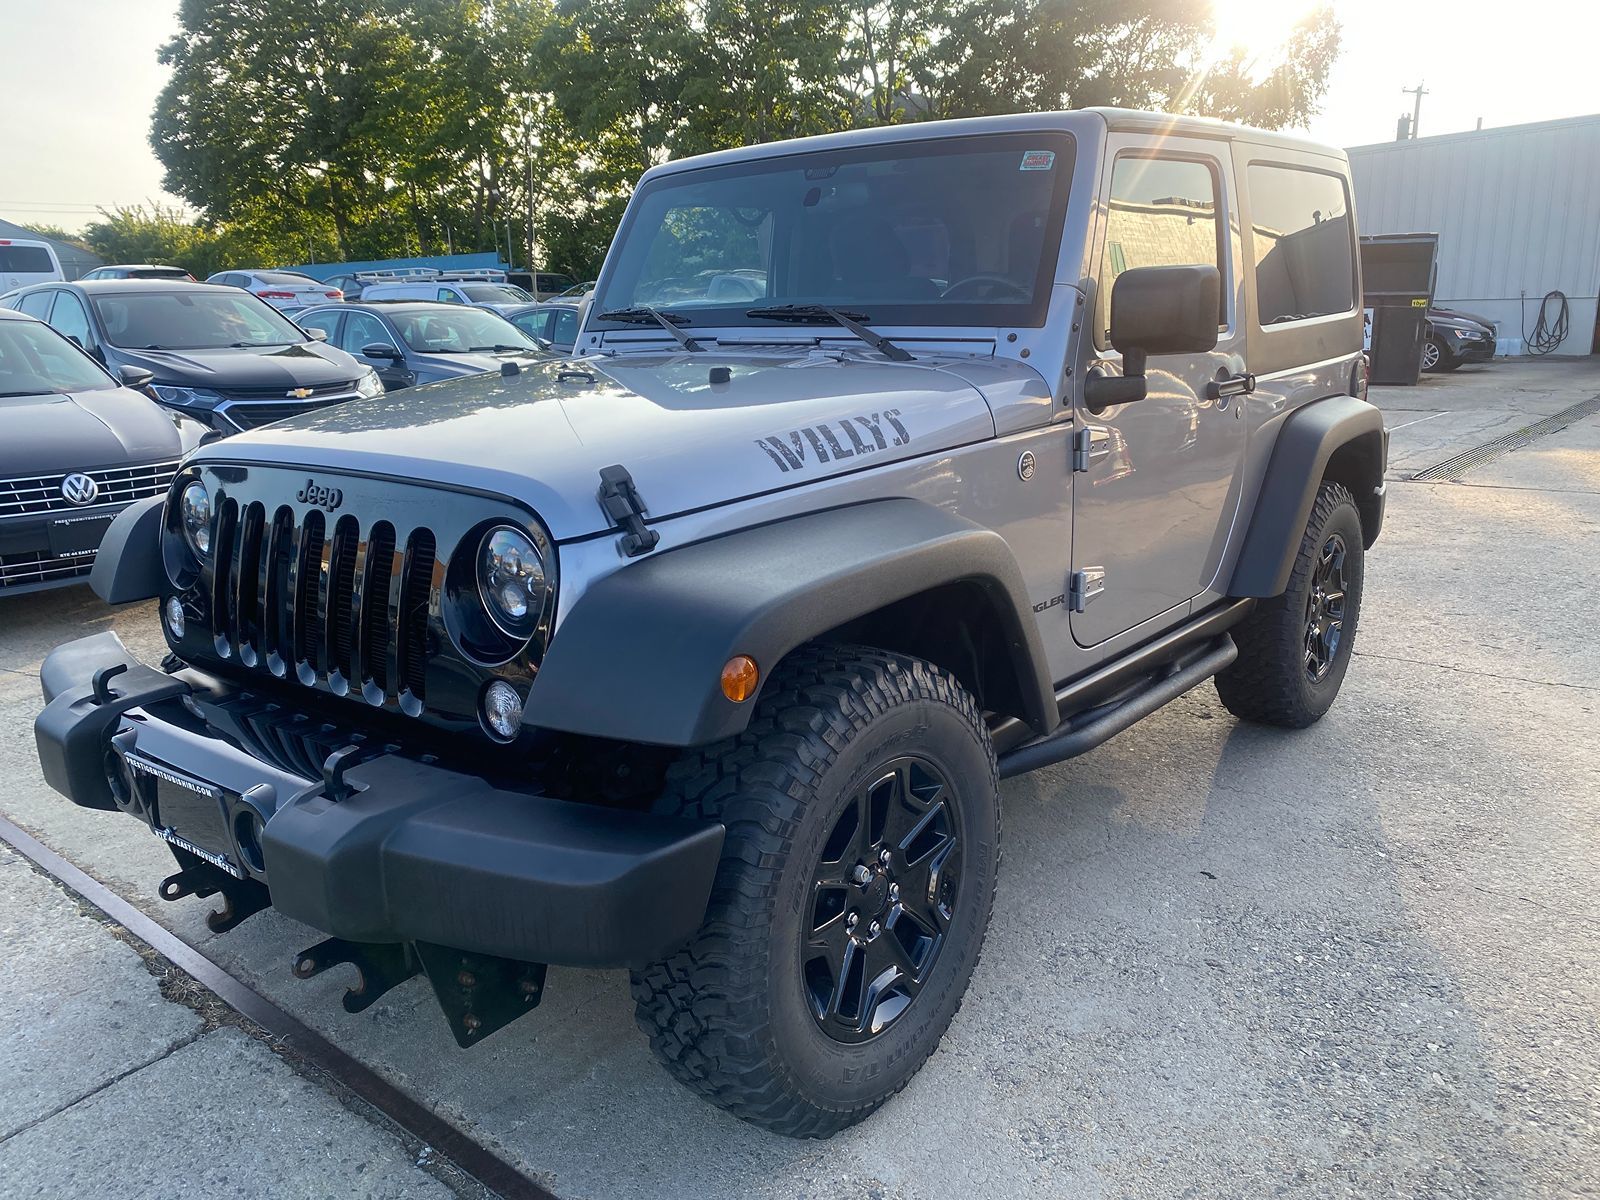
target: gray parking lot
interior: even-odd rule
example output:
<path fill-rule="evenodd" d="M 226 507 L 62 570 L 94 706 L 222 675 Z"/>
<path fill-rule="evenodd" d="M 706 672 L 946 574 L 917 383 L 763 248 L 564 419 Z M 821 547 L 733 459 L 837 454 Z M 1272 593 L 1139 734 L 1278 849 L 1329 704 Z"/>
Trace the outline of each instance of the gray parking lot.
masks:
<path fill-rule="evenodd" d="M 1375 393 L 1393 431 L 1387 528 L 1370 559 L 1356 658 L 1335 709 L 1315 728 L 1289 735 L 1236 723 L 1207 684 L 1084 758 L 1005 784 L 1005 852 L 994 925 L 970 995 L 938 1054 L 883 1112 L 826 1143 L 785 1141 L 743 1124 L 687 1094 L 658 1070 L 632 1021 L 625 976 L 552 969 L 543 1006 L 471 1053 L 457 1050 L 423 981 L 414 979 L 358 1017 L 341 1011 L 342 972 L 295 982 L 290 959 L 321 936 L 267 911 L 220 939 L 205 929 L 206 902 L 155 897 L 171 856 L 126 818 L 77 810 L 42 784 L 32 744 L 40 659 L 59 641 L 110 627 L 153 662 L 163 649 L 151 606 L 109 611 L 84 588 L 0 602 L 0 810 L 317 1029 L 565 1197 L 1468 1196 L 1591 1194 L 1600 1170 L 1600 762 L 1595 755 L 1600 659 L 1593 618 L 1600 562 L 1600 416 L 1590 415 L 1450 481 L 1411 482 L 1417 472 L 1600 394 L 1600 370 L 1589 361 L 1498 363 Z M 82 1019 L 46 1054 L 36 1025 L 8 1020 L 0 1041 L 0 1194 L 94 1194 L 94 1178 L 37 1149 L 46 1128 L 73 1143 L 117 1111 L 111 1092 L 141 1074 L 167 1105 L 116 1153 L 129 1164 L 152 1142 L 166 1148 L 158 1194 L 255 1194 L 420 1195 L 438 1187 L 388 1134 L 336 1105 L 245 1036 L 163 1010 L 143 969 L 109 952 L 102 987 L 127 991 L 111 1024 Z M 43 1011 L 60 1005 L 51 966 L 84 918 L 18 861 L 0 860 L 8 950 L 0 1012 Z M 203 1169 L 218 1147 L 170 1129 L 231 1122 L 229 1184 Z M 326 1130 L 321 1171 L 289 1171 L 282 1155 L 311 1121 Z M 18 1082 L 99 1055 L 115 1065 L 24 1091 Z"/>

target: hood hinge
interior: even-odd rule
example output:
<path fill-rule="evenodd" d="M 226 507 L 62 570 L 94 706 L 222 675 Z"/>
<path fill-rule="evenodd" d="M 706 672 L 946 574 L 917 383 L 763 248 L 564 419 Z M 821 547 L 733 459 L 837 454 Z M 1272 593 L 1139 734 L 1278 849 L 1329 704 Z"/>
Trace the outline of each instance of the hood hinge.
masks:
<path fill-rule="evenodd" d="M 660 533 L 646 525 L 644 518 L 648 511 L 638 492 L 629 472 L 619 463 L 601 469 L 598 497 L 601 508 L 612 525 L 624 533 L 618 545 L 625 556 L 634 557 L 648 552 L 659 543 Z"/>

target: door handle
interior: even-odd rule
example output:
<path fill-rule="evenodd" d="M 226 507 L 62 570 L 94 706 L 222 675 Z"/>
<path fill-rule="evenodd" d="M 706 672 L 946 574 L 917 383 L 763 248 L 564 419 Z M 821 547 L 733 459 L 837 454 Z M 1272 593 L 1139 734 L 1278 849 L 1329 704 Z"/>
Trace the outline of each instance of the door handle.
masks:
<path fill-rule="evenodd" d="M 1239 375 L 1228 375 L 1225 368 L 1219 370 L 1217 378 L 1207 383 L 1206 390 L 1207 398 L 1214 401 L 1234 396 L 1253 393 L 1256 387 L 1256 377 L 1249 372 Z"/>

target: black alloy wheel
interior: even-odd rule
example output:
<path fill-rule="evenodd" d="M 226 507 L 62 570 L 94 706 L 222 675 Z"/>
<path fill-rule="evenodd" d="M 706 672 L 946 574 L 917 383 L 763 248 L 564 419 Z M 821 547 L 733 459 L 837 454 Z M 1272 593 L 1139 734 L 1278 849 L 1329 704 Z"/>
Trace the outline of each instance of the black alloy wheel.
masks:
<path fill-rule="evenodd" d="M 1312 682 L 1320 682 L 1326 678 L 1336 659 L 1343 632 L 1347 584 L 1345 570 L 1347 547 L 1342 535 L 1334 532 L 1325 540 L 1313 573 L 1312 585 L 1306 598 L 1305 669 Z"/>
<path fill-rule="evenodd" d="M 954 913 L 962 866 L 958 799 L 942 772 L 926 759 L 908 756 L 892 760 L 843 810 L 828 837 L 813 877 L 810 931 L 800 948 L 802 977 L 814 1019 L 828 1036 L 843 1043 L 860 1043 L 880 1035 L 908 1010 L 934 966 Z"/>

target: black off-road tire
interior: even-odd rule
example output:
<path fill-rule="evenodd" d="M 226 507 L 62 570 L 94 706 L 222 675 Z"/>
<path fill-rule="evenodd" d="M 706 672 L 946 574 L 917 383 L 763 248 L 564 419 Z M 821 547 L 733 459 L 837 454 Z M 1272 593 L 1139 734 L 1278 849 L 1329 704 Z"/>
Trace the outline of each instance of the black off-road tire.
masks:
<path fill-rule="evenodd" d="M 1237 660 L 1214 679 L 1222 703 L 1240 719 L 1289 728 L 1305 728 L 1320 719 L 1333 703 L 1349 665 L 1357 629 L 1363 586 L 1363 543 L 1360 516 L 1350 492 L 1341 484 L 1324 482 L 1319 488 L 1286 590 L 1281 596 L 1262 601 L 1245 621 L 1231 631 L 1239 651 Z M 1320 679 L 1308 667 L 1309 624 L 1316 593 L 1317 573 L 1324 551 L 1336 537 L 1345 549 L 1343 617 L 1338 644 Z"/>
<path fill-rule="evenodd" d="M 934 1050 L 961 1004 L 990 920 L 999 853 L 998 779 L 992 742 L 976 702 L 948 673 L 922 660 L 868 648 L 812 645 L 792 653 L 764 688 L 744 734 L 688 754 L 671 769 L 659 810 L 722 820 L 728 830 L 705 921 L 693 940 L 675 955 L 631 974 L 637 1021 L 667 1070 L 702 1097 L 744 1119 L 789 1137 L 826 1137 L 863 1119 L 904 1086 Z M 847 1044 L 828 1035 L 808 996 L 801 946 L 815 921 L 816 873 L 850 806 L 885 764 L 905 763 L 908 756 L 934 765 L 950 785 L 961 852 L 945 936 L 910 1004 L 869 1040 Z"/>

